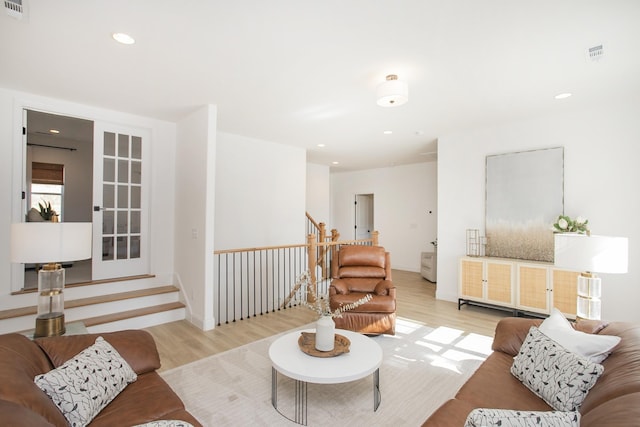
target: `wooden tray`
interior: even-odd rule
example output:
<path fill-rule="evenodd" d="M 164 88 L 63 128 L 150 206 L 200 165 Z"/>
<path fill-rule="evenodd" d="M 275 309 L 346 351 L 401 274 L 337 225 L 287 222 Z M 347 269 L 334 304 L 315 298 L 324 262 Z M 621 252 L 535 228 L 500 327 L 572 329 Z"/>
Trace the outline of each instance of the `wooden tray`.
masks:
<path fill-rule="evenodd" d="M 316 357 L 334 357 L 344 353 L 349 353 L 350 340 L 344 336 L 339 334 L 335 334 L 334 348 L 330 351 L 320 351 L 315 348 L 315 333 L 301 332 L 298 342 L 300 349 L 307 354 Z"/>

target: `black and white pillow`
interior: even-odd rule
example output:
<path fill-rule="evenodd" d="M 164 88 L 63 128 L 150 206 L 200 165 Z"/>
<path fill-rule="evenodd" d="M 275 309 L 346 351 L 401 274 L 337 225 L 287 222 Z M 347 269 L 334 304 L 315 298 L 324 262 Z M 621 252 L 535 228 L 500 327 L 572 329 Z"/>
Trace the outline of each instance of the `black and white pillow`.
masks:
<path fill-rule="evenodd" d="M 476 408 L 467 417 L 464 427 L 492 427 L 496 426 L 505 427 L 579 427 L 580 421 L 580 413 L 576 411 L 569 412 L 555 411 L 528 411 L 497 409 L 480 408 Z"/>
<path fill-rule="evenodd" d="M 179 420 L 158 420 L 142 424 L 140 424 L 132 427 L 193 427 L 193 425 L 185 421 Z"/>
<path fill-rule="evenodd" d="M 57 368 L 46 373 L 35 377 L 35 384 L 46 393 L 61 411 L 71 426 L 85 426 L 129 384 L 137 380 L 137 375 L 116 350 L 106 341 L 102 337 L 98 337 L 93 345 L 87 348 Z"/>
<path fill-rule="evenodd" d="M 531 327 L 523 344 L 511 367 L 511 373 L 533 392 L 544 400 L 555 409 L 561 411 L 575 411 L 579 409 L 588 392 L 594 385 L 604 370 L 603 366 L 592 362 L 567 350 L 557 343 L 546 336 L 535 327 Z"/>

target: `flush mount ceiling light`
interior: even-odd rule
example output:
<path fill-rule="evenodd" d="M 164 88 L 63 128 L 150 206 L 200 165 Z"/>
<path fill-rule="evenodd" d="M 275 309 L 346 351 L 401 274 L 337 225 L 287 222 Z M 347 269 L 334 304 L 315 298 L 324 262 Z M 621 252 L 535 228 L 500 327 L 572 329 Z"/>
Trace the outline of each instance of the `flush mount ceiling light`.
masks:
<path fill-rule="evenodd" d="M 123 44 L 130 45 L 135 43 L 135 39 L 129 35 L 125 33 L 113 33 L 112 35 L 113 39 Z"/>
<path fill-rule="evenodd" d="M 567 92 L 568 93 L 561 93 L 555 96 L 554 98 L 558 100 L 563 99 L 564 99 L 568 98 L 572 96 L 572 94 Z"/>
<path fill-rule="evenodd" d="M 386 76 L 386 81 L 379 85 L 377 89 L 377 105 L 385 107 L 393 107 L 405 104 L 408 100 L 408 87 L 406 82 L 398 80 L 397 75 L 392 74 Z"/>

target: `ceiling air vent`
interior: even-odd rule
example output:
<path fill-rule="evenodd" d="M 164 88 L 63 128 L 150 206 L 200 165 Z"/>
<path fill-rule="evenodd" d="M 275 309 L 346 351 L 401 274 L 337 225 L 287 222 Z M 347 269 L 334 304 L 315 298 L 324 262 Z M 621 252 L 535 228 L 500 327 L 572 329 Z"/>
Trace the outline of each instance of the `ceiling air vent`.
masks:
<path fill-rule="evenodd" d="M 5 9 L 8 15 L 17 19 L 22 19 L 24 14 L 23 0 L 4 0 Z"/>
<path fill-rule="evenodd" d="M 601 60 L 604 54 L 603 45 L 601 44 L 602 45 L 595 46 L 587 49 L 586 54 L 588 60 L 592 61 L 596 61 Z"/>

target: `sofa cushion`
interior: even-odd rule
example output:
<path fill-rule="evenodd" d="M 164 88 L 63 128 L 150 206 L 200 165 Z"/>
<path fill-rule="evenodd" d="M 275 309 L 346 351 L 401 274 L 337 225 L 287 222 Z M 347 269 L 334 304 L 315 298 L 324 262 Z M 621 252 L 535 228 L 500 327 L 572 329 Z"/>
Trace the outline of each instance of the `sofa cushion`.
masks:
<path fill-rule="evenodd" d="M 159 420 L 141 424 L 132 427 L 194 427 L 190 423 L 180 420 Z"/>
<path fill-rule="evenodd" d="M 482 408 L 476 408 L 469 414 L 463 427 L 490 427 L 494 426 L 507 427 L 579 427 L 580 423 L 580 413 L 576 411 L 569 412 L 557 411 L 531 411 L 513 410 Z"/>
<path fill-rule="evenodd" d="M 35 411 L 29 409 L 16 403 L 4 400 L 0 400 L 0 417 L 3 426 L 19 427 L 23 426 L 27 427 L 52 427 L 55 426 Z"/>
<path fill-rule="evenodd" d="M 108 333 L 40 338 L 34 340 L 48 356 L 54 367 L 58 367 L 94 343 L 97 337 L 101 336 L 112 345 L 138 375 L 160 369 L 160 359 L 154 339 L 148 332 L 141 330 L 126 330 Z"/>
<path fill-rule="evenodd" d="M 531 319 L 523 318 L 509 317 L 500 320 L 496 328 L 494 339 L 492 345 L 492 350 L 504 353 L 514 357 L 517 355 L 523 343 L 527 336 L 531 326 L 539 326 L 543 321 L 539 319 Z"/>
<path fill-rule="evenodd" d="M 579 409 L 588 392 L 594 385 L 604 370 L 603 366 L 589 361 L 567 350 L 543 334 L 536 327 L 532 327 L 511 367 L 511 373 L 533 392 L 557 410 L 566 411 L 573 411 Z"/>
<path fill-rule="evenodd" d="M 51 399 L 61 411 L 71 426 L 83 426 L 87 424 L 123 390 L 127 385 L 137 379 L 136 374 L 127 363 L 111 345 L 101 337 L 97 337 L 95 343 L 79 353 L 59 367 L 46 373 L 35 377 L 35 382 Z"/>
<path fill-rule="evenodd" d="M 591 334 L 575 330 L 558 309 L 554 308 L 550 316 L 542 322 L 539 328 L 542 333 L 556 342 L 568 350 L 582 356 L 595 363 L 600 363 L 609 356 L 610 352 L 620 341 L 620 337 L 615 336 Z"/>

